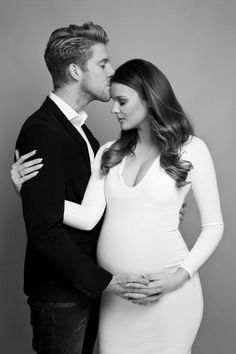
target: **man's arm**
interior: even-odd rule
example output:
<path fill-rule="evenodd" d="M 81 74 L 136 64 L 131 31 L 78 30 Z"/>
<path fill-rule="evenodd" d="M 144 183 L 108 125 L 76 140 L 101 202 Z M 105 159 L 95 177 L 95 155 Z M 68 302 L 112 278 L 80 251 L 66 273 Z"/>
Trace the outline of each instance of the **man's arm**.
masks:
<path fill-rule="evenodd" d="M 98 266 L 86 255 L 82 253 L 80 249 L 70 238 L 66 230 L 62 225 L 64 208 L 65 190 L 65 186 L 62 145 L 59 137 L 51 130 L 47 126 L 35 125 L 28 128 L 20 134 L 17 145 L 20 155 L 37 148 L 37 156 L 44 159 L 44 167 L 36 177 L 24 183 L 21 190 L 24 217 L 29 241 L 52 267 L 67 279 L 69 282 L 86 296 L 90 298 L 94 298 L 98 296 L 109 283 L 112 278 L 111 274 Z"/>
<path fill-rule="evenodd" d="M 140 283 L 144 286 L 150 282 L 139 275 L 113 275 L 100 267 L 81 251 L 77 244 L 72 241 L 62 225 L 64 209 L 65 187 L 62 145 L 57 135 L 44 126 L 35 126 L 30 128 L 19 137 L 17 145 L 19 152 L 24 154 L 33 149 L 37 149 L 37 155 L 44 159 L 44 167 L 38 175 L 34 178 L 30 178 L 22 186 L 21 192 L 25 222 L 29 241 L 46 260 L 51 265 L 71 283 L 76 288 L 86 296 L 92 299 L 96 298 L 106 287 L 115 294 L 124 298 L 127 291 L 126 283 Z M 29 174 L 34 173 L 35 170 L 31 170 L 33 165 L 26 162 L 24 157 L 18 165 L 14 165 L 17 170 L 22 163 Z M 36 158 L 35 163 L 41 162 Z M 26 154 L 26 158 L 32 157 Z M 143 298 L 142 293 L 139 298 Z M 36 155 L 33 151 L 32 155 Z"/>

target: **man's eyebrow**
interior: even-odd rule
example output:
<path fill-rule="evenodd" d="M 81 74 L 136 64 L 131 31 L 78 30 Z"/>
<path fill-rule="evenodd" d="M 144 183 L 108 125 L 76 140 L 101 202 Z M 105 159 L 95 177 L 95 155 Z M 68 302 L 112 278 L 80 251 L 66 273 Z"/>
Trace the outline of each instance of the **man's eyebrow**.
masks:
<path fill-rule="evenodd" d="M 110 58 L 105 58 L 101 60 L 100 59 L 99 63 L 109 63 L 110 62 Z"/>

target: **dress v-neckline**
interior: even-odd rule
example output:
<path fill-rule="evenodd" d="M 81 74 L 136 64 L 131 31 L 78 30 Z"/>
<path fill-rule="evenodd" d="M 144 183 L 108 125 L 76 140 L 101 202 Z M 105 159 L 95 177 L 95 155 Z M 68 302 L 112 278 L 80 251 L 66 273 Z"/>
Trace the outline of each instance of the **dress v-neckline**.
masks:
<path fill-rule="evenodd" d="M 158 160 L 160 159 L 160 153 L 153 161 L 144 175 L 140 181 L 136 184 L 132 186 L 131 186 L 126 183 L 124 178 L 122 174 L 124 174 L 123 173 L 128 156 L 125 156 L 121 162 L 119 171 L 119 175 L 120 179 L 125 186 L 130 189 L 134 189 L 138 187 L 148 176 L 153 167 L 157 161 Z M 137 176 L 136 177 L 137 179 Z"/>

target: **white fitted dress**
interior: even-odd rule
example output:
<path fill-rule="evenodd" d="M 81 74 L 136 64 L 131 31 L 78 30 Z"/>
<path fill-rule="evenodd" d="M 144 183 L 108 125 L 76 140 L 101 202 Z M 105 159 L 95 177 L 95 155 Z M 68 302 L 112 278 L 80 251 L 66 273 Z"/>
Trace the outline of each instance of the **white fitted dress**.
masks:
<path fill-rule="evenodd" d="M 203 306 L 201 287 L 197 271 L 214 250 L 222 236 L 223 226 L 214 168 L 209 152 L 204 142 L 198 138 L 194 137 L 182 147 L 182 158 L 191 162 L 194 167 L 188 175 L 189 184 L 182 188 L 177 188 L 174 181 L 160 165 L 160 157 L 157 157 L 141 181 L 134 187 L 128 186 L 123 179 L 122 174 L 127 157 L 118 165 L 111 169 L 106 177 L 101 176 L 99 169 L 102 152 L 112 143 L 105 144 L 99 151 L 96 157 L 92 175 L 81 206 L 66 201 L 65 210 L 65 222 L 73 226 L 85 229 L 91 229 L 99 219 L 106 207 L 105 217 L 98 244 L 97 251 L 98 263 L 113 274 L 136 274 L 166 272 L 172 273 L 179 267 L 186 269 L 191 277 L 182 287 L 163 296 L 157 303 L 146 306 L 134 304 L 105 290 L 102 297 L 99 327 L 99 345 L 101 354 L 189 354 L 201 321 Z M 189 251 L 178 229 L 179 223 L 179 211 L 190 188 L 192 189 L 199 208 L 202 224 L 202 230 L 193 248 Z"/>

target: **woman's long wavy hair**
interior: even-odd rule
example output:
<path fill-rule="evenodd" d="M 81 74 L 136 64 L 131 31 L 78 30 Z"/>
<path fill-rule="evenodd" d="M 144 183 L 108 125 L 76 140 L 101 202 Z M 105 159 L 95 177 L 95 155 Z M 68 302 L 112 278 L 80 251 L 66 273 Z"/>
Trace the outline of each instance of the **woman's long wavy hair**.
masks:
<path fill-rule="evenodd" d="M 149 62 L 141 59 L 134 59 L 125 63 L 118 68 L 112 78 L 111 83 L 119 83 L 128 86 L 137 92 L 141 100 L 146 101 L 149 108 L 149 120 L 151 129 L 160 149 L 160 162 L 166 173 L 174 179 L 178 188 L 185 186 L 188 182 L 186 181 L 187 175 L 193 165 L 189 161 L 181 160 L 181 147 L 193 134 L 193 129 L 181 106 L 177 100 L 170 84 L 168 80 L 165 76 L 156 66 Z M 102 173 L 106 175 L 110 169 L 120 163 L 125 156 L 134 154 L 135 147 L 138 141 L 138 134 L 136 128 L 131 130 L 121 131 L 120 137 L 113 143 L 109 149 L 105 150 L 102 157 L 101 166 Z"/>

